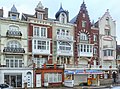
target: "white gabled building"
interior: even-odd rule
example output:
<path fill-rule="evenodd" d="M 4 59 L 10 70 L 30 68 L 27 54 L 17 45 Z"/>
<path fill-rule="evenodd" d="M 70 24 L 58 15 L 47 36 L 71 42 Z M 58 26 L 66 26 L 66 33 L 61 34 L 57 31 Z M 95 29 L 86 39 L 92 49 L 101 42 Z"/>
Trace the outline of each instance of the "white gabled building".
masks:
<path fill-rule="evenodd" d="M 13 4 L 13 6 L 9 12 L 8 13 L 8 17 L 6 18 L 3 17 L 3 11 L 4 10 L 0 11 L 1 16 L 0 19 L 0 84 L 2 83 L 6 83 L 14 87 L 24 87 L 24 83 L 27 82 L 27 86 L 30 87 L 34 86 L 33 85 L 33 72 L 32 68 L 28 68 L 27 65 L 28 53 L 28 49 L 27 32 L 28 26 L 27 22 L 24 22 L 19 19 L 19 13 L 18 13 L 16 8 Z"/>
<path fill-rule="evenodd" d="M 104 73 L 103 77 L 101 74 L 101 78 L 107 79 L 111 79 L 112 77 L 112 73 L 117 70 L 116 65 L 116 25 L 115 21 L 113 21 L 112 17 L 110 15 L 109 11 L 107 10 L 104 15 L 100 18 L 98 22 L 99 30 L 99 48 L 100 62 L 101 68 L 104 72 Z"/>

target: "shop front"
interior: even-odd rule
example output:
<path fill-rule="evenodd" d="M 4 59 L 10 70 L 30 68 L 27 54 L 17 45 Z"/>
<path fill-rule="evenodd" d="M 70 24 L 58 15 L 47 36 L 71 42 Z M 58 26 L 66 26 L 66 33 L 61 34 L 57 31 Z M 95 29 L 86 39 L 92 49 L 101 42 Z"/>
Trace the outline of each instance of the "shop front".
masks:
<path fill-rule="evenodd" d="M 71 81 L 74 81 L 73 82 L 73 86 L 76 85 L 100 85 L 99 79 L 99 75 L 102 74 L 103 74 L 103 72 L 99 70 L 65 70 L 64 72 L 65 76 L 72 75 Z M 72 86 L 72 82 L 71 83 Z M 65 81 L 66 83 L 66 80 Z"/>
<path fill-rule="evenodd" d="M 55 65 L 57 64 L 52 65 L 48 65 L 44 64 L 42 68 L 35 68 L 34 71 L 35 76 L 34 74 L 35 77 L 34 79 L 35 85 L 35 87 L 48 87 L 51 86 L 49 87 L 53 86 L 51 87 L 57 86 L 61 86 L 63 84 L 64 80 L 64 70 L 62 66 L 60 65 Z"/>
<path fill-rule="evenodd" d="M 0 78 L 1 80 L 0 81 L 1 85 L 2 83 L 6 83 L 14 87 L 19 88 L 24 88 L 24 84 L 27 83 L 27 87 L 33 87 L 33 70 L 31 69 L 25 68 L 13 69 L 1 68 Z"/>

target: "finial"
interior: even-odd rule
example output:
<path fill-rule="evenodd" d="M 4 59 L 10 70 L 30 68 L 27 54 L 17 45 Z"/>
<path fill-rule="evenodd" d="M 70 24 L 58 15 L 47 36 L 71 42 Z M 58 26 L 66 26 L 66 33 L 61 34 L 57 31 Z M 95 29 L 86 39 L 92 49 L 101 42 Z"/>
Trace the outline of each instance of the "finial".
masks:
<path fill-rule="evenodd" d="M 62 8 L 62 3 L 60 3 L 60 8 Z"/>
<path fill-rule="evenodd" d="M 109 9 L 107 9 L 107 12 L 109 12 Z"/>
<path fill-rule="evenodd" d="M 83 0 L 83 4 L 84 2 L 84 0 Z"/>

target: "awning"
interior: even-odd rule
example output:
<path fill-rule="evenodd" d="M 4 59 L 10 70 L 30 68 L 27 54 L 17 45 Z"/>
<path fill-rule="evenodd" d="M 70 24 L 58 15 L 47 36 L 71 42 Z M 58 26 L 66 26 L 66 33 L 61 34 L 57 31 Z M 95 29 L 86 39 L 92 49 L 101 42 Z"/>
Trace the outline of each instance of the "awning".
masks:
<path fill-rule="evenodd" d="M 99 70 L 65 70 L 64 73 L 67 74 L 103 74 L 103 71 Z"/>

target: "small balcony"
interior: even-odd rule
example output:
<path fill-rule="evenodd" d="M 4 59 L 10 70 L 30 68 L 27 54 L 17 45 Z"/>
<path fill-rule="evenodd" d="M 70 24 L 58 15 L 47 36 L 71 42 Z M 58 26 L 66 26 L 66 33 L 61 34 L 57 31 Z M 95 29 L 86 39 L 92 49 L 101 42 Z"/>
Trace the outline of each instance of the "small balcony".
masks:
<path fill-rule="evenodd" d="M 3 52 L 7 52 L 14 53 L 25 53 L 25 52 L 24 48 L 16 48 L 8 47 L 4 47 L 4 48 Z"/>
<path fill-rule="evenodd" d="M 105 49 L 113 49 L 114 47 L 115 46 L 105 45 L 102 47 Z"/>
<path fill-rule="evenodd" d="M 56 40 L 62 40 L 73 41 L 73 36 L 61 35 L 56 35 Z"/>
<path fill-rule="evenodd" d="M 11 37 L 21 37 L 22 35 L 21 31 L 9 31 L 9 29 L 6 33 L 6 36 Z"/>

